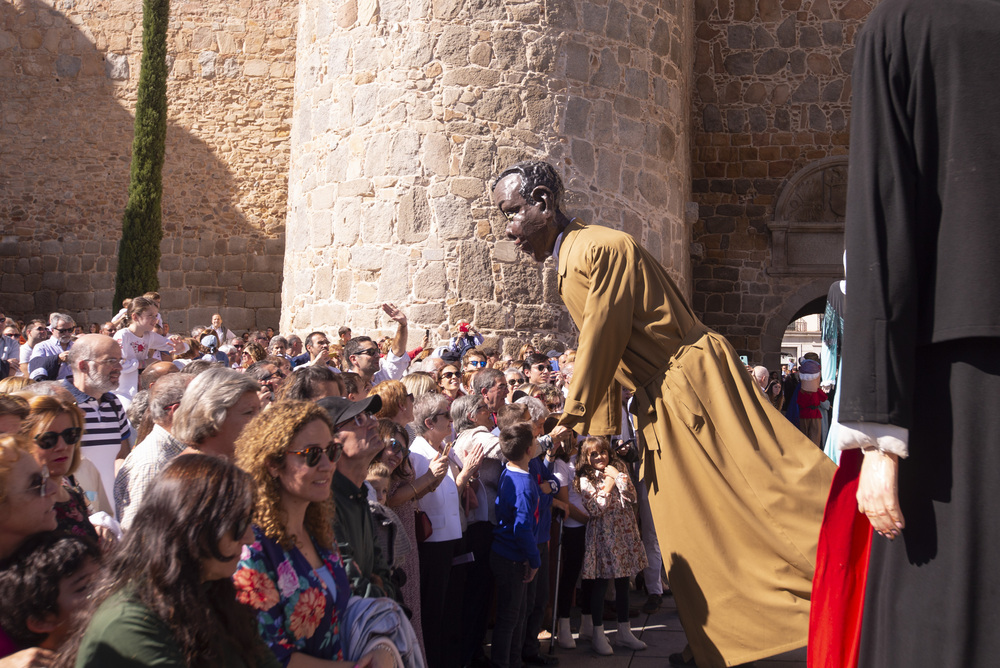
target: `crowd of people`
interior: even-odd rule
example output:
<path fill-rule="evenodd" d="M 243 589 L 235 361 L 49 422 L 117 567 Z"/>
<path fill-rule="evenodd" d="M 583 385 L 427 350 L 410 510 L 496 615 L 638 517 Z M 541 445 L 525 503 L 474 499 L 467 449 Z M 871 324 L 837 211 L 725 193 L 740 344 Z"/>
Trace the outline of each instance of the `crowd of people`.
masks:
<path fill-rule="evenodd" d="M 66 312 L 24 324 L 5 317 L 0 411 L 0 665 L 228 665 L 497 666 L 556 663 L 537 639 L 555 611 L 554 642 L 569 650 L 585 639 L 599 655 L 614 653 L 604 631 L 604 619 L 617 620 L 615 642 L 632 650 L 645 648 L 629 625 L 629 590 L 640 571 L 650 613 L 662 604 L 664 576 L 651 520 L 638 521 L 632 506 L 639 500 L 634 429 L 618 439 L 552 431 L 574 376 L 575 350 L 538 352 L 529 344 L 503 358 L 470 323 L 458 323 L 452 337 L 408 349 L 407 316 L 390 303 L 382 308 L 396 324 L 395 335 L 374 339 L 341 327 L 335 340 L 318 330 L 301 337 L 264 330 L 235 334 L 218 315 L 186 336 L 171 334 L 155 292 L 128 300 L 114 321 L 85 328 Z M 575 638 L 569 619 L 574 599 L 584 614 Z"/>

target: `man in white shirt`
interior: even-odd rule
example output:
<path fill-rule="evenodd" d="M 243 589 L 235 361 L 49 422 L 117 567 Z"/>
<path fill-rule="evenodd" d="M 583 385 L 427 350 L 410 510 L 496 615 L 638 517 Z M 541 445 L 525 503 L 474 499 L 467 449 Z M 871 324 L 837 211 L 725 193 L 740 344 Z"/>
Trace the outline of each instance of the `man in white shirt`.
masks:
<path fill-rule="evenodd" d="M 404 313 L 394 305 L 386 303 L 382 305 L 382 309 L 390 318 L 398 323 L 397 332 L 390 345 L 390 352 L 383 359 L 377 344 L 368 336 L 353 337 L 344 347 L 344 355 L 350 371 L 357 373 L 365 384 L 365 394 L 373 385 L 386 380 L 397 380 L 402 377 L 410 361 L 406 351 L 407 335 L 407 319 Z"/>

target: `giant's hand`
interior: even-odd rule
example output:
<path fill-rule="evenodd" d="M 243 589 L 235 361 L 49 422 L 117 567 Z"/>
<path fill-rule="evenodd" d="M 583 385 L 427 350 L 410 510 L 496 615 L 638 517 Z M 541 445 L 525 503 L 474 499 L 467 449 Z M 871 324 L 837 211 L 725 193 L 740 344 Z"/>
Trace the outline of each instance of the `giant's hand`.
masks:
<path fill-rule="evenodd" d="M 895 454 L 884 453 L 877 450 L 865 451 L 859 479 L 857 495 L 859 511 L 867 516 L 875 531 L 891 540 L 898 536 L 905 525 L 904 519 L 899 506 L 898 495 L 898 458 Z"/>

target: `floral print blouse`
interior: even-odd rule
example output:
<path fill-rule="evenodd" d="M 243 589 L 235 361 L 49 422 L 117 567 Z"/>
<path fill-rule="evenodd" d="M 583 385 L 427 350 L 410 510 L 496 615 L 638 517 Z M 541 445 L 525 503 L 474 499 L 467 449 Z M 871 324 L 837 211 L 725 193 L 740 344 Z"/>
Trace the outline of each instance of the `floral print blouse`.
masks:
<path fill-rule="evenodd" d="M 292 654 L 298 652 L 325 660 L 344 660 L 341 624 L 345 617 L 350 591 L 349 582 L 338 550 L 330 551 L 314 544 L 319 555 L 334 581 L 336 591 L 331 591 L 299 550 L 285 551 L 277 542 L 266 537 L 258 527 L 253 526 L 255 542 L 244 547 L 238 569 L 233 577 L 238 600 L 256 609 L 259 629 L 265 641 L 283 666 L 287 666 Z"/>

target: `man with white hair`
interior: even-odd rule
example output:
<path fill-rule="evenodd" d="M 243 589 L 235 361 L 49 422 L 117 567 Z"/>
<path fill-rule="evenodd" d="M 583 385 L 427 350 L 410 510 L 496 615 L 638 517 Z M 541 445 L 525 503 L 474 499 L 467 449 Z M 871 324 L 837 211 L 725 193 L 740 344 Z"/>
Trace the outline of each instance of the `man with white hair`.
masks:
<path fill-rule="evenodd" d="M 63 380 L 63 385 L 72 395 L 85 416 L 85 428 L 80 442 L 83 455 L 92 461 L 99 471 L 104 489 L 109 499 L 114 498 L 113 485 L 117 466 L 128 455 L 131 432 L 122 403 L 113 392 L 118 386 L 122 369 L 122 352 L 118 343 L 112 338 L 99 334 L 87 334 L 79 337 L 68 352 L 68 364 L 72 367 L 73 375 Z"/>
<path fill-rule="evenodd" d="M 50 317 L 50 325 L 53 336 L 47 340 L 40 342 L 33 348 L 29 361 L 29 377 L 34 380 L 61 380 L 73 375 L 73 370 L 68 362 L 70 349 L 74 345 L 73 334 L 76 323 L 71 315 L 60 313 L 53 313 Z M 56 363 L 52 356 L 58 357 L 58 371 L 51 375 Z"/>

